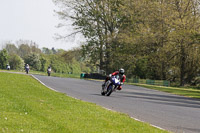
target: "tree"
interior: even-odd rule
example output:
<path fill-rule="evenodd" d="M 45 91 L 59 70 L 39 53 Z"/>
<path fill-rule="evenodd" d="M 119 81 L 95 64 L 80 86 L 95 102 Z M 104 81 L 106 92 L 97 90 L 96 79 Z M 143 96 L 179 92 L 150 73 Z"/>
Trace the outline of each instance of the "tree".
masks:
<path fill-rule="evenodd" d="M 53 54 L 52 50 L 48 49 L 50 48 L 43 47 L 42 49 L 42 53 L 47 54 Z"/>
<path fill-rule="evenodd" d="M 55 48 L 53 46 L 52 49 L 51 49 L 53 54 L 56 54 L 57 52 Z"/>
<path fill-rule="evenodd" d="M 6 64 L 8 64 L 8 53 L 6 49 L 2 49 L 4 50 L 0 51 L 0 68 L 2 69 L 6 69 Z"/>
<path fill-rule="evenodd" d="M 42 53 L 40 49 L 37 47 L 39 46 L 34 43 L 35 44 L 31 45 L 30 44 L 31 52 L 35 53 L 40 54 Z"/>
<path fill-rule="evenodd" d="M 178 67 L 180 71 L 180 86 L 184 86 L 185 83 L 190 83 L 192 79 L 196 76 L 195 73 L 197 74 L 198 69 L 191 69 L 194 68 L 198 68 L 199 66 L 198 62 L 200 61 L 196 62 L 199 58 L 199 43 L 197 43 L 194 39 L 195 35 L 200 33 L 200 29 L 199 24 L 200 26 L 200 20 L 199 1 L 197 0 L 174 0 L 171 4 L 172 11 L 175 12 L 170 16 L 173 20 L 175 20 L 170 23 L 171 28 L 170 39 L 172 43 L 173 49 L 171 49 L 177 53 L 174 57 L 176 64 L 178 64 L 177 68 Z"/>
<path fill-rule="evenodd" d="M 8 54 L 17 54 L 18 52 L 18 48 L 13 44 L 6 44 L 5 49 L 7 50 Z"/>
<path fill-rule="evenodd" d="M 73 59 L 71 63 L 70 62 L 71 69 L 73 74 L 80 74 L 81 72 L 81 70 L 80 63 L 74 59 Z"/>
<path fill-rule="evenodd" d="M 41 55 L 40 57 L 41 67 L 41 71 L 45 72 L 50 63 L 49 61 L 48 63 L 48 57 L 45 57 L 45 55 Z"/>
<path fill-rule="evenodd" d="M 24 68 L 24 61 L 21 57 L 16 54 L 13 54 L 9 55 L 9 62 L 11 69 L 18 70 L 23 70 Z"/>
<path fill-rule="evenodd" d="M 112 61 L 110 60 L 112 49 L 112 44 L 114 43 L 113 39 L 114 40 L 118 31 L 118 27 L 120 24 L 120 19 L 118 16 L 118 8 L 120 4 L 120 0 L 99 0 L 101 1 L 93 0 L 81 0 L 83 1 L 77 0 L 68 1 L 58 0 L 53 1 L 57 4 L 62 4 L 64 8 L 61 12 L 57 12 L 60 17 L 64 20 L 66 20 L 70 18 L 73 22 L 73 25 L 77 28 L 77 32 L 81 32 L 84 36 L 86 38 L 87 42 L 86 44 L 82 46 L 84 55 L 88 57 L 90 57 L 91 62 L 96 65 L 100 67 L 100 69 L 106 69 L 107 73 L 111 72 L 111 68 L 109 65 Z M 75 11 L 75 13 L 70 15 L 69 13 L 68 15 L 69 8 Z"/>
<path fill-rule="evenodd" d="M 200 57 L 199 49 L 200 37 L 200 19 L 199 0 L 173 0 L 169 1 L 165 0 L 158 0 L 154 1 L 150 0 L 136 0 L 132 1 L 128 0 L 74 0 L 67 1 L 61 0 L 53 0 L 57 4 L 61 4 L 64 8 L 59 12 L 57 12 L 61 19 L 66 20 L 71 19 L 76 30 L 84 35 L 87 41 L 82 47 L 82 51 L 86 60 L 91 63 L 103 69 L 108 73 L 121 67 L 124 67 L 129 77 L 134 76 L 138 76 L 142 78 L 146 78 L 179 81 L 181 87 L 190 82 L 200 73 L 199 69 L 200 65 L 199 61 Z M 75 14 L 68 14 L 70 8 Z"/>
<path fill-rule="evenodd" d="M 38 72 L 41 68 L 41 66 L 40 55 L 33 53 L 31 54 L 30 54 L 27 56 L 26 56 L 24 60 L 27 65 L 28 63 L 30 67 L 31 66 L 34 70 L 38 70 Z"/>
<path fill-rule="evenodd" d="M 29 45 L 27 44 L 23 44 L 19 45 L 18 55 L 22 58 L 24 58 L 30 54 L 31 53 L 31 49 Z"/>

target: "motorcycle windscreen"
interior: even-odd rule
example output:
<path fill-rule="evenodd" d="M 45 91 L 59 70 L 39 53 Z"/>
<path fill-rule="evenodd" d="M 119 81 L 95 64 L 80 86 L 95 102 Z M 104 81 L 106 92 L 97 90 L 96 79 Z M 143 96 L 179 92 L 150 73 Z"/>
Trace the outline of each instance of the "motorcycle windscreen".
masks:
<path fill-rule="evenodd" d="M 112 78 L 112 83 L 115 85 L 120 85 L 120 81 L 118 79 L 114 78 Z"/>

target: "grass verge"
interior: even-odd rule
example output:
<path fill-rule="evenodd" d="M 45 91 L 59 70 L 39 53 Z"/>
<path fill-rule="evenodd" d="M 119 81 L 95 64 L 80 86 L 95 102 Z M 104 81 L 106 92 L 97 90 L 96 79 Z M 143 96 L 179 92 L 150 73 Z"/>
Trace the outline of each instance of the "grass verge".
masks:
<path fill-rule="evenodd" d="M 145 84 L 131 83 L 127 83 L 129 84 L 137 86 L 139 86 L 147 88 L 161 91 L 170 93 L 183 96 L 189 97 L 193 98 L 200 99 L 200 90 L 198 89 L 190 88 L 174 87 L 167 87 L 161 86 L 149 85 Z"/>
<path fill-rule="evenodd" d="M 71 78 L 80 78 L 80 74 L 73 74 L 59 73 L 52 72 L 51 75 L 52 76 L 56 77 Z M 47 72 L 35 71 L 32 70 L 28 73 L 30 74 L 34 74 L 43 75 L 47 76 Z M 0 72 L 12 72 L 26 74 L 26 72 L 25 71 L 13 70 L 8 70 L 10 71 L 6 70 L 1 70 L 0 68 Z"/>
<path fill-rule="evenodd" d="M 47 88 L 31 77 L 27 75 L 23 75 L 6 73 L 0 73 L 0 132 L 7 132 L 11 133 L 26 132 L 36 133 L 40 132 L 65 133 L 148 133 L 163 133 L 168 132 L 153 127 L 146 123 L 139 122 L 132 119 L 128 116 L 124 114 L 119 113 L 106 110 L 101 107 L 94 104 L 71 98 L 61 93 L 55 92 Z"/>

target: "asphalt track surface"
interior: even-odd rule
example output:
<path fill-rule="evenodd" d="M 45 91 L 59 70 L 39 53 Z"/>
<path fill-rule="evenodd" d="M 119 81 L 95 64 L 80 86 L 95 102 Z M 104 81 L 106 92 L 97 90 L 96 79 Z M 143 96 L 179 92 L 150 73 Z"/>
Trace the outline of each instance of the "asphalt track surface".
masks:
<path fill-rule="evenodd" d="M 64 93 L 69 96 L 85 101 L 91 102 L 109 109 L 127 114 L 132 117 L 159 127 L 172 132 L 179 133 L 200 133 L 200 101 L 195 99 L 178 96 L 171 94 L 154 90 L 144 88 L 131 85 L 124 85 L 123 90 L 114 92 L 109 97 L 100 95 L 101 90 L 101 86 L 102 82 L 98 81 L 92 81 L 80 79 L 62 78 L 33 75 L 47 86 L 57 91 Z"/>

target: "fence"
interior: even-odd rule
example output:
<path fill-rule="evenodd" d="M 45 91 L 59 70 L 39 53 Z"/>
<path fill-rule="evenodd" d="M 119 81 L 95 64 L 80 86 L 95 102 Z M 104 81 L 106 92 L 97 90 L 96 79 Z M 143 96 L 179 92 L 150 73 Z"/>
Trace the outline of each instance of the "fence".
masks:
<path fill-rule="evenodd" d="M 107 77 L 98 73 L 93 73 L 87 74 L 81 73 L 80 78 L 85 78 L 98 79 L 103 79 L 103 80 Z"/>
<path fill-rule="evenodd" d="M 151 85 L 166 86 L 170 86 L 170 82 L 166 80 L 157 80 L 143 79 L 134 79 L 136 78 L 128 79 L 127 77 L 126 82 L 131 83 L 147 84 Z"/>
<path fill-rule="evenodd" d="M 131 83 L 147 84 L 152 85 L 165 86 L 169 87 L 167 86 L 170 86 L 170 82 L 166 80 L 158 80 L 142 79 L 132 78 L 128 78 L 127 77 L 126 82 Z M 107 77 L 98 73 L 94 73 L 88 74 L 81 73 L 80 78 L 84 78 L 99 79 L 103 79 L 103 80 Z"/>

